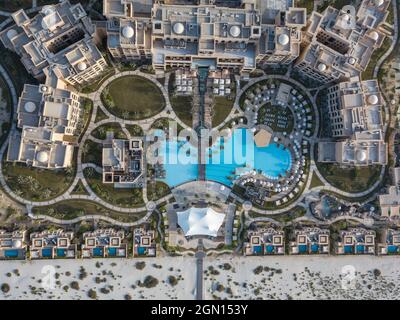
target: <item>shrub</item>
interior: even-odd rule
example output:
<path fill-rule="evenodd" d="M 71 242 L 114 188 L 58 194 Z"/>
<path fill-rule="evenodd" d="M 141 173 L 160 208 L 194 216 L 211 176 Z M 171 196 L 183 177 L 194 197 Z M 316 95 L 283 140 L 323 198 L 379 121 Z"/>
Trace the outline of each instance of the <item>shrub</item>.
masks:
<path fill-rule="evenodd" d="M 8 293 L 10 291 L 10 287 L 7 283 L 3 283 L 1 286 L 1 291 L 4 293 Z"/>

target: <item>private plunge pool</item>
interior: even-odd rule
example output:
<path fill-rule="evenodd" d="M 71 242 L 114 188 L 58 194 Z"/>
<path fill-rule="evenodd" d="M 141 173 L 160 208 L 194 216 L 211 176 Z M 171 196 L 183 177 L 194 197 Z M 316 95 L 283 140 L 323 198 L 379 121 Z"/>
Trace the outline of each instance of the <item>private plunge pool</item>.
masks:
<path fill-rule="evenodd" d="M 224 139 L 220 138 L 210 147 L 206 149 L 204 162 L 205 164 L 205 174 L 206 180 L 216 181 L 229 187 L 233 185 L 235 179 L 241 175 L 254 171 L 254 170 L 270 179 L 277 179 L 280 175 L 285 176 L 291 165 L 291 156 L 290 151 L 277 144 L 272 142 L 267 147 L 257 147 L 254 141 L 253 133 L 246 129 L 236 129 L 229 138 Z M 197 180 L 199 170 L 197 149 L 185 141 L 169 140 L 164 143 L 160 149 L 164 172 L 164 176 L 161 180 L 171 187 L 175 187 L 187 182 Z"/>

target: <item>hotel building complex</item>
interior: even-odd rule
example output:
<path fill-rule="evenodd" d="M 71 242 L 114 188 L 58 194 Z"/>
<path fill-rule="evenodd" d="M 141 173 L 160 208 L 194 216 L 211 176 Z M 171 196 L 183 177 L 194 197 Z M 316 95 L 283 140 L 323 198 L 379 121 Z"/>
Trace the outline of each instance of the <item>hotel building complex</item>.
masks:
<path fill-rule="evenodd" d="M 343 82 L 333 86 L 328 89 L 328 98 L 327 102 L 329 119 L 333 138 L 339 138 L 338 142 L 319 142 L 319 161 L 324 162 L 337 162 L 344 165 L 360 165 L 383 164 L 387 164 L 387 146 L 384 140 L 383 129 L 382 109 L 384 100 L 380 92 L 378 84 L 376 80 L 359 81 L 356 77 L 349 82 Z"/>
<path fill-rule="evenodd" d="M 388 7 L 390 4 L 390 0 L 364 0 L 356 13 L 351 11 L 355 8 L 348 6 L 348 11 L 339 10 L 329 6 L 322 14 L 314 11 L 309 19 L 307 26 L 304 32 L 303 49 L 301 54 L 296 62 L 295 68 L 315 80 L 320 81 L 324 81 L 349 80 L 351 77 L 360 75 L 366 68 L 374 51 L 381 46 L 384 40 L 386 32 L 382 27 L 388 14 Z"/>
<path fill-rule="evenodd" d="M 63 1 L 56 5 L 46 6 L 33 18 L 29 18 L 26 12 L 22 9 L 12 14 L 15 24 L 4 30 L 0 35 L 0 39 L 5 47 L 15 52 L 21 57 L 21 61 L 29 73 L 39 80 L 43 80 L 51 70 L 59 78 L 72 85 L 85 83 L 95 78 L 103 71 L 107 64 L 105 60 L 93 41 L 96 29 L 80 3 L 71 6 L 70 1 Z"/>
<path fill-rule="evenodd" d="M 113 57 L 129 61 L 144 58 L 152 58 L 153 67 L 157 71 L 162 72 L 170 67 L 186 67 L 209 66 L 222 69 L 226 68 L 242 72 L 249 72 L 255 69 L 257 63 L 264 62 L 270 64 L 288 64 L 299 56 L 301 38 L 301 28 L 306 24 L 306 10 L 301 8 L 286 8 L 278 10 L 263 9 L 264 3 L 257 1 L 244 1 L 242 8 L 219 7 L 208 2 L 198 5 L 167 5 L 145 1 L 140 6 L 137 1 L 127 0 L 104 0 L 104 14 L 109 20 L 107 24 L 108 48 Z"/>

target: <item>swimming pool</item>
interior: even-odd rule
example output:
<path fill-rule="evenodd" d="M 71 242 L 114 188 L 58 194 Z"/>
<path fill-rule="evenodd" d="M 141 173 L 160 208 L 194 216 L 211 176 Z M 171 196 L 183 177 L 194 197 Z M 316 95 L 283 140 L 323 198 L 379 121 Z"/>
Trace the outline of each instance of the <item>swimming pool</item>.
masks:
<path fill-rule="evenodd" d="M 211 147 L 207 148 L 205 154 L 206 180 L 215 181 L 230 187 L 233 185 L 233 181 L 240 175 L 247 172 L 255 170 L 272 179 L 278 178 L 281 175 L 285 175 L 286 171 L 290 169 L 291 163 L 291 156 L 290 151 L 275 143 L 271 143 L 266 147 L 257 147 L 254 141 L 252 133 L 245 129 L 238 129 L 233 131 L 232 135 L 228 138 L 224 139 L 218 139 Z M 172 187 L 191 181 L 197 180 L 198 176 L 198 158 L 197 149 L 191 146 L 184 141 L 171 140 L 161 146 L 160 151 L 165 172 L 165 177 L 161 180 Z"/>

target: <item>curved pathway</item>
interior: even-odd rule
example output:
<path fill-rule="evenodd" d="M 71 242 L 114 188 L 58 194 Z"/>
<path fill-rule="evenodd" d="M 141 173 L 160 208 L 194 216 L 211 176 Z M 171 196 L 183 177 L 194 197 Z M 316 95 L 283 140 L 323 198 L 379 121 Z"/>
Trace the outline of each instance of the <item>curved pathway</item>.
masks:
<path fill-rule="evenodd" d="M 397 1 L 399 0 L 392 0 L 392 3 L 394 15 L 394 34 L 392 40 L 391 46 L 390 47 L 380 58 L 377 62 L 375 66 L 373 74 L 373 78 L 377 78 L 380 69 L 385 60 L 386 60 L 395 48 L 396 45 L 398 40 L 399 24 L 397 12 Z"/>

